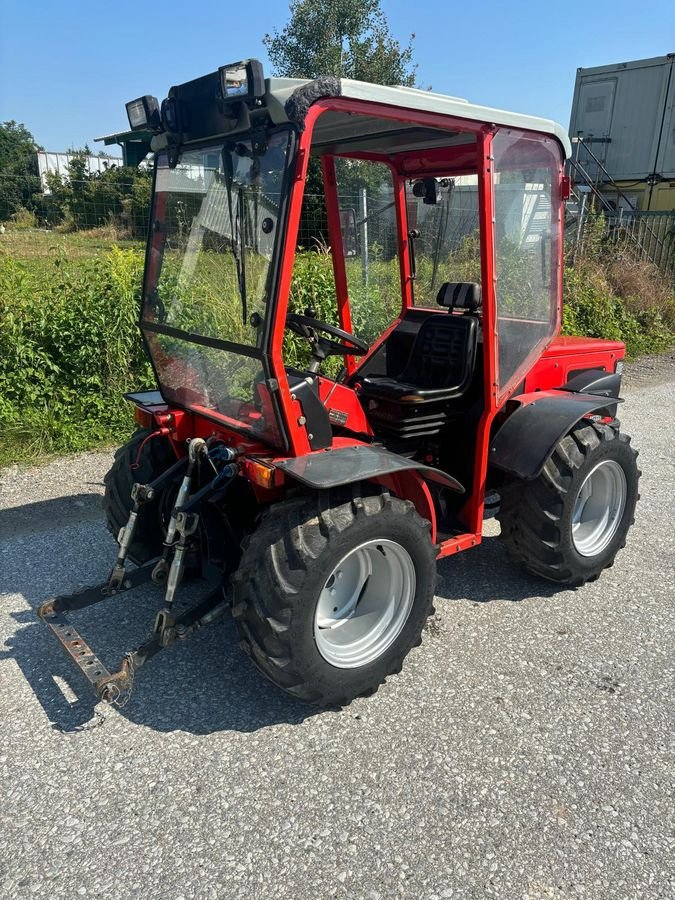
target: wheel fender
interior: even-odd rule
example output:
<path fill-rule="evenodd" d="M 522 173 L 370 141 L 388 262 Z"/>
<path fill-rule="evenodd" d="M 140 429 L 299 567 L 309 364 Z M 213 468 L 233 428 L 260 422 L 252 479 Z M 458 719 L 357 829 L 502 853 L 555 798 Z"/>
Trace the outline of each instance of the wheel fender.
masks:
<path fill-rule="evenodd" d="M 431 524 L 430 538 L 433 544 L 437 540 L 437 527 L 434 503 L 429 487 L 418 471 L 408 469 L 399 471 L 391 475 L 381 476 L 371 480 L 382 485 L 398 497 L 412 502 L 418 514 Z"/>
<path fill-rule="evenodd" d="M 607 399 L 597 395 L 560 390 L 531 392 L 511 399 L 518 404 L 494 435 L 490 443 L 489 464 L 509 474 L 525 480 L 534 479 L 539 475 L 560 439 L 578 422 L 589 413 L 606 408 Z"/>
<path fill-rule="evenodd" d="M 579 373 L 559 388 L 569 392 L 581 392 L 610 398 L 618 399 L 621 385 L 621 373 L 607 373 L 597 369 Z"/>
<path fill-rule="evenodd" d="M 621 386 L 621 373 L 607 373 L 596 369 L 580 373 L 561 386 L 561 390 L 572 392 L 589 394 L 612 398 L 615 402 L 609 403 L 603 408 L 608 416 L 615 417 L 617 410 L 617 403 Z"/>
<path fill-rule="evenodd" d="M 381 447 L 363 444 L 354 445 L 331 450 L 321 451 L 275 462 L 276 466 L 288 476 L 314 489 L 323 490 L 394 474 L 403 471 L 416 471 L 425 479 L 433 481 L 460 493 L 464 493 L 464 488 L 455 478 L 440 470 L 389 451 Z"/>

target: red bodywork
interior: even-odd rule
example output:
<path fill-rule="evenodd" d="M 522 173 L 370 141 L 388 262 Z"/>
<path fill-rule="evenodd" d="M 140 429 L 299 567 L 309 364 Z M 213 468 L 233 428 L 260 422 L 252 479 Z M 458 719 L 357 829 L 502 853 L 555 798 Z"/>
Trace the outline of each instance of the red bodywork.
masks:
<path fill-rule="evenodd" d="M 563 336 L 557 336 L 532 368 L 525 378 L 523 393 L 538 390 L 545 390 L 558 387 L 572 378 L 577 372 L 594 369 L 610 372 L 615 372 L 617 362 L 622 361 L 625 355 L 625 345 L 619 341 Z"/>
<path fill-rule="evenodd" d="M 410 177 L 452 173 L 477 174 L 481 247 L 484 408 L 477 428 L 473 456 L 473 478 L 461 516 L 467 531 L 438 542 L 439 558 L 480 544 L 488 466 L 488 449 L 495 418 L 508 400 L 526 392 L 560 387 L 577 372 L 594 368 L 613 373 L 626 350 L 621 342 L 555 336 L 530 366 L 498 392 L 494 245 L 494 187 L 491 173 L 494 126 L 428 113 L 345 99 L 327 99 L 316 102 L 307 113 L 304 130 L 299 133 L 296 163 L 279 274 L 277 301 L 270 346 L 271 364 L 288 439 L 288 451 L 282 457 L 267 445 L 246 437 L 208 410 L 156 408 L 138 411 L 136 418 L 146 426 L 154 421 L 172 441 L 178 455 L 185 454 L 188 438 L 214 436 L 243 449 L 242 473 L 250 482 L 260 504 L 283 497 L 287 486 L 283 472 L 274 466 L 275 461 L 327 450 L 311 451 L 302 406 L 291 394 L 282 349 L 304 189 L 314 124 L 325 111 L 337 111 L 474 134 L 476 143 L 389 156 L 376 153 L 349 154 L 353 157 L 387 163 L 393 174 L 401 285 L 401 313 L 362 359 L 346 358 L 347 373 L 355 373 L 390 335 L 413 304 L 405 182 Z M 372 432 L 355 389 L 321 376 L 319 384 L 319 396 L 328 409 L 338 412 L 343 436 L 333 438 L 332 449 L 366 443 Z M 322 167 L 340 327 L 352 331 L 344 257 L 341 251 L 341 227 L 333 156 L 323 155 Z M 410 499 L 423 517 L 432 523 L 432 540 L 437 541 L 435 508 L 427 483 L 416 471 L 405 471 L 375 479 L 399 495 Z M 561 159 L 551 215 L 562 217 L 562 199 L 566 192 Z M 554 248 L 558 269 L 558 298 L 562 275 L 562 243 L 559 239 Z M 251 408 L 250 417 L 262 414 Z M 262 397 L 263 408 L 270 398 Z M 558 331 L 561 311 L 558 304 Z"/>

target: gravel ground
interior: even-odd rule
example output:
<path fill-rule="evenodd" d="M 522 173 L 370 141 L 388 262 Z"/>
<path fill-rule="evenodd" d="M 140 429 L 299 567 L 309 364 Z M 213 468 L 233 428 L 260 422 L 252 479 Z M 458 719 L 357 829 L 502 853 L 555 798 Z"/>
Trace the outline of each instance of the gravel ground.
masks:
<path fill-rule="evenodd" d="M 85 685 L 33 611 L 47 596 L 102 579 L 110 564 L 114 547 L 102 524 L 99 503 L 109 453 L 97 453 L 57 460 L 41 468 L 5 471 L 0 492 L 0 628 L 5 645 L 0 651 L 0 897 L 197 898 L 420 898 L 672 898 L 675 894 L 675 662 L 673 439 L 675 371 L 672 359 L 630 368 L 622 420 L 641 452 L 642 498 L 627 548 L 598 582 L 570 592 L 531 578 L 509 565 L 491 522 L 483 546 L 441 564 L 438 605 L 421 648 L 412 652 L 402 673 L 372 697 L 339 712 L 315 711 L 288 699 L 259 677 L 238 648 L 229 620 L 160 655 L 139 677 L 130 703 L 121 710 L 95 705 Z M 154 608 L 152 592 L 78 614 L 83 632 L 109 663 L 144 636 Z"/>

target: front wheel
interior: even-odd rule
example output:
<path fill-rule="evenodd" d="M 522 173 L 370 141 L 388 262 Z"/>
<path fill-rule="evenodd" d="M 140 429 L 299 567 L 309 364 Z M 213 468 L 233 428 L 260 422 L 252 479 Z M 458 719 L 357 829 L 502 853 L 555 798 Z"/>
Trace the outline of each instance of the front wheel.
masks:
<path fill-rule="evenodd" d="M 388 675 L 399 671 L 409 650 L 420 642 L 422 629 L 431 609 L 436 581 L 435 549 L 429 537 L 429 524 L 417 514 L 412 504 L 381 491 L 363 495 L 357 491 L 327 492 L 277 504 L 267 509 L 244 549 L 240 566 L 234 577 L 234 615 L 243 648 L 263 674 L 286 692 L 317 705 L 345 705 L 357 696 L 374 693 Z"/>
<path fill-rule="evenodd" d="M 598 577 L 601 572 L 612 565 L 618 551 L 625 545 L 627 533 L 633 522 L 640 474 L 636 463 L 637 453 L 630 445 L 630 438 L 611 426 L 583 422 L 561 439 L 538 478 L 531 481 L 512 480 L 504 487 L 499 517 L 504 541 L 511 556 L 533 573 L 560 583 L 579 585 Z"/>

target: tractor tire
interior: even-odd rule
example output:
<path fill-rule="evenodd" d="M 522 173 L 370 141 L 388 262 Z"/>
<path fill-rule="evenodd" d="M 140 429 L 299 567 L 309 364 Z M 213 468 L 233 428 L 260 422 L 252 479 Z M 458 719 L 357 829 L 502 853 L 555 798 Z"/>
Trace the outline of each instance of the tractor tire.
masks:
<path fill-rule="evenodd" d="M 596 579 L 603 570 L 612 566 L 617 552 L 625 546 L 627 532 L 633 523 L 640 475 L 636 462 L 637 453 L 630 445 L 630 437 L 607 425 L 582 422 L 560 440 L 539 476 L 531 481 L 512 479 L 502 488 L 499 518 L 503 538 L 510 556 L 532 573 L 558 583 L 577 586 Z"/>
<path fill-rule="evenodd" d="M 418 515 L 411 502 L 391 496 L 387 491 L 368 484 L 366 493 L 359 486 L 283 501 L 266 509 L 252 534 L 245 540 L 241 563 L 233 578 L 233 613 L 242 647 L 263 675 L 287 693 L 315 705 L 339 707 L 362 695 L 372 695 L 391 673 L 398 673 L 409 650 L 420 643 L 423 626 L 431 612 L 436 582 L 436 549 L 429 537 L 430 524 Z"/>
<path fill-rule="evenodd" d="M 135 482 L 146 484 L 153 480 L 175 462 L 176 458 L 166 438 L 157 436 L 143 443 L 152 432 L 148 429 L 138 429 L 129 441 L 116 451 L 113 465 L 104 478 L 105 490 L 103 503 L 108 529 L 116 539 L 121 528 L 126 524 L 132 507 L 131 491 Z M 143 505 L 138 518 L 133 541 L 130 547 L 128 556 L 135 564 L 140 565 L 161 554 L 166 522 L 168 501 L 164 491 L 154 499 Z"/>

